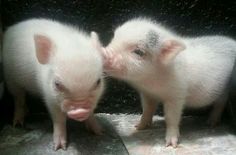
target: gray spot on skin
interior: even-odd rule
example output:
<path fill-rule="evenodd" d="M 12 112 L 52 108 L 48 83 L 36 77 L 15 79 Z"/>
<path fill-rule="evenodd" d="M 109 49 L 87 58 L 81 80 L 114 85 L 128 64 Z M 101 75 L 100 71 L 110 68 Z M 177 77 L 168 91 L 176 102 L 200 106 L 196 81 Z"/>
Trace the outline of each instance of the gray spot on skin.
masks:
<path fill-rule="evenodd" d="M 153 30 L 151 30 L 147 33 L 146 38 L 146 47 L 150 49 L 151 49 L 157 46 L 157 45 L 159 41 L 159 37 L 155 31 Z"/>

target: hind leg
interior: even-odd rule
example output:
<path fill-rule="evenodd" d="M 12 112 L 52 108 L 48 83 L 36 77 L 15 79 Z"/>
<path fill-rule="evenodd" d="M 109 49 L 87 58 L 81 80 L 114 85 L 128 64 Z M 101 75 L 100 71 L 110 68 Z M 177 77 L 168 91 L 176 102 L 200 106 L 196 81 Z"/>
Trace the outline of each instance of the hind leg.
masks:
<path fill-rule="evenodd" d="M 221 96 L 218 100 L 214 102 L 213 108 L 208 119 L 207 123 L 211 126 L 216 126 L 221 120 L 221 116 L 224 110 L 225 106 L 227 102 L 228 97 L 228 93 L 225 93 L 225 94 Z"/>
<path fill-rule="evenodd" d="M 15 94 L 14 95 L 15 104 L 14 115 L 13 122 L 13 126 L 19 125 L 23 126 L 24 124 L 24 118 L 26 114 L 26 110 L 27 108 L 25 102 L 25 93 L 22 89 L 22 91 L 19 91 Z"/>
<path fill-rule="evenodd" d="M 13 124 L 14 128 L 16 125 L 19 125 L 23 126 L 24 124 L 24 118 L 26 114 L 26 110 L 27 108 L 25 102 L 25 91 L 16 85 L 12 80 L 8 78 L 9 79 L 5 78 L 7 79 L 6 81 L 7 87 L 10 93 L 13 95 L 14 99 L 14 109 Z"/>

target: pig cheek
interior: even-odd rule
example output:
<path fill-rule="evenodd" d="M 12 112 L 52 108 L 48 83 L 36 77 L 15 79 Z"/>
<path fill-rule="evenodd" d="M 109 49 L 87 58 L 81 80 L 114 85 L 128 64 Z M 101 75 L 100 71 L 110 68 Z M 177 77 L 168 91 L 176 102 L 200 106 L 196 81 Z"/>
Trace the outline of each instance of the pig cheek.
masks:
<path fill-rule="evenodd" d="M 60 103 L 60 105 L 62 112 L 66 113 L 69 109 L 69 106 L 62 101 L 58 103 Z"/>
<path fill-rule="evenodd" d="M 61 101 L 61 107 L 62 111 L 66 113 L 71 110 L 76 108 L 74 105 L 67 101 L 63 101 L 62 103 Z"/>
<path fill-rule="evenodd" d="M 123 59 L 121 60 L 122 59 L 118 60 L 120 62 L 117 63 L 116 70 L 117 76 L 119 76 L 121 78 L 126 76 L 128 70 L 128 66 L 126 65 L 129 64 L 125 62 L 127 61 Z"/>

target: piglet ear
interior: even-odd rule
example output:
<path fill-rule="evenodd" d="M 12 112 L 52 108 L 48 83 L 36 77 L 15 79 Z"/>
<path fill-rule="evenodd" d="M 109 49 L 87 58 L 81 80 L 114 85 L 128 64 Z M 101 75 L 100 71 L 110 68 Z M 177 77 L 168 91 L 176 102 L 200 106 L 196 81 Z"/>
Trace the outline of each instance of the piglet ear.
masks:
<path fill-rule="evenodd" d="M 103 58 L 103 63 L 104 69 L 106 69 L 110 68 L 111 64 L 111 61 L 114 59 L 111 59 L 112 53 L 107 50 L 107 48 L 104 48 L 100 41 L 98 36 L 96 32 L 91 32 L 91 36 L 92 42 L 95 47 L 101 54 Z"/>
<path fill-rule="evenodd" d="M 158 58 L 161 63 L 165 64 L 169 64 L 179 53 L 179 52 L 183 51 L 186 47 L 185 44 L 177 40 L 167 40 L 162 44 Z"/>
<path fill-rule="evenodd" d="M 92 31 L 91 34 L 92 43 L 95 48 L 101 53 L 104 60 L 105 62 L 106 59 L 106 54 L 107 56 L 106 51 L 106 50 L 101 43 L 98 35 L 96 32 Z"/>
<path fill-rule="evenodd" d="M 47 64 L 49 61 L 49 60 L 51 53 L 52 48 L 52 44 L 51 40 L 47 37 L 43 35 L 35 34 L 34 37 L 35 46 L 36 52 L 36 56 L 39 62 L 39 63 L 43 64 Z"/>
<path fill-rule="evenodd" d="M 92 44 L 94 45 L 95 49 L 96 48 L 100 51 L 102 48 L 103 47 L 99 39 L 99 37 L 97 33 L 93 31 L 91 33 Z"/>

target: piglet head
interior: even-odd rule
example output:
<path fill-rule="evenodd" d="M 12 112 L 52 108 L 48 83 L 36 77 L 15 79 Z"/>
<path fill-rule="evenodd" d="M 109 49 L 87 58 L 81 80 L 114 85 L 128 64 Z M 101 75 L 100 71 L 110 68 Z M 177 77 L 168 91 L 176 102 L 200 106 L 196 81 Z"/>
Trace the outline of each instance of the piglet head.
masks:
<path fill-rule="evenodd" d="M 98 52 L 96 47 L 93 46 L 91 39 L 83 34 L 78 35 L 66 36 L 71 39 L 67 43 L 66 39 L 62 42 L 56 38 L 50 38 L 45 35 L 40 34 L 36 34 L 34 38 L 36 53 L 36 57 L 39 63 L 42 64 L 42 69 L 44 66 L 45 74 L 44 76 L 45 80 L 45 87 L 51 96 L 56 99 L 57 103 L 61 107 L 62 111 L 66 113 L 68 117 L 76 120 L 81 121 L 86 120 L 94 110 L 101 95 L 103 91 L 104 87 L 102 68 L 103 68 L 102 59 L 100 52 Z"/>
<path fill-rule="evenodd" d="M 100 48 L 103 55 L 104 61 L 104 66 L 105 70 L 109 75 L 125 80 L 132 80 L 130 81 L 141 79 L 152 72 L 156 72 L 157 69 L 161 67 L 167 67 L 173 64 L 176 57 L 179 53 L 185 49 L 184 43 L 177 37 L 172 33 L 166 30 L 161 26 L 157 24 L 150 20 L 139 18 L 127 22 L 122 25 L 115 30 L 114 36 L 111 42 L 104 48 Z"/>

